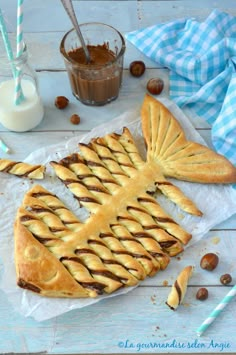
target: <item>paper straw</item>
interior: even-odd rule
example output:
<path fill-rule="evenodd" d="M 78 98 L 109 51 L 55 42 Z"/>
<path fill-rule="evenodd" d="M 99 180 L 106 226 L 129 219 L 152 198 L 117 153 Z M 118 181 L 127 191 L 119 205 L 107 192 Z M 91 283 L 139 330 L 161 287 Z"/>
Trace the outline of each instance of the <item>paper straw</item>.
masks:
<path fill-rule="evenodd" d="M 13 62 L 14 58 L 10 42 L 8 36 L 6 27 L 2 13 L 0 7 L 0 28 L 2 35 L 4 44 L 7 54 L 9 61 Z M 15 76 L 15 71 L 13 67 L 12 68 L 14 78 Z"/>
<path fill-rule="evenodd" d="M 215 320 L 220 314 L 222 311 L 230 302 L 234 297 L 236 294 L 236 285 L 235 285 L 222 300 L 215 309 L 211 312 L 209 316 L 196 331 L 198 336 L 201 336 L 206 330 Z"/>
<path fill-rule="evenodd" d="M 3 142 L 1 138 L 0 139 L 0 147 L 5 153 L 9 153 L 10 152 L 10 148 Z"/>
<path fill-rule="evenodd" d="M 23 32 L 22 28 L 23 20 L 23 1 L 25 0 L 18 0 L 17 11 L 17 54 L 16 56 L 17 58 L 22 54 L 24 45 L 23 42 Z M 21 77 L 22 73 L 19 69 L 16 74 L 16 78 L 15 95 L 15 104 L 18 105 L 23 101 L 25 100 L 21 85 Z"/>
<path fill-rule="evenodd" d="M 19 75 L 20 74 L 19 71 L 17 71 L 13 63 L 14 59 L 14 57 L 10 42 L 7 31 L 4 19 L 2 14 L 1 7 L 0 10 L 0 29 L 2 34 L 4 45 L 6 50 L 7 56 L 12 65 L 11 64 L 13 76 L 16 82 L 16 87 L 15 91 L 18 91 L 17 87 L 18 85 L 18 81 L 20 80 Z M 21 85 L 19 88 L 21 89 Z M 15 102 L 16 104 L 16 100 L 15 98 Z"/>

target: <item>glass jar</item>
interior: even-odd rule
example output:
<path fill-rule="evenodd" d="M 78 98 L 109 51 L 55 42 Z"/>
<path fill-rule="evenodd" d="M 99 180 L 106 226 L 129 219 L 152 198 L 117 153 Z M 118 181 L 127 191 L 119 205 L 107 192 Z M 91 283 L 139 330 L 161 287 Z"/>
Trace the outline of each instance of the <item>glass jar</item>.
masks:
<path fill-rule="evenodd" d="M 84 104 L 95 106 L 104 105 L 114 100 L 118 97 L 120 88 L 122 82 L 123 66 L 123 60 L 126 47 L 124 39 L 120 32 L 108 25 L 101 23 L 89 23 L 80 24 L 80 28 L 91 58 L 91 60 L 88 64 L 85 59 L 84 52 L 81 46 L 74 28 L 64 35 L 60 45 L 60 51 L 64 59 L 65 65 L 68 75 L 73 95 Z"/>
<path fill-rule="evenodd" d="M 10 62 L 6 55 L 6 54 L 0 56 L 0 123 L 9 130 L 17 132 L 24 132 L 32 129 L 38 125 L 42 121 L 44 114 L 44 110 L 39 93 L 36 72 L 31 67 L 28 62 L 27 46 L 25 44 L 22 53 L 19 57 Z M 16 72 L 20 73 L 20 84 L 24 99 L 18 104 L 16 104 Z"/>

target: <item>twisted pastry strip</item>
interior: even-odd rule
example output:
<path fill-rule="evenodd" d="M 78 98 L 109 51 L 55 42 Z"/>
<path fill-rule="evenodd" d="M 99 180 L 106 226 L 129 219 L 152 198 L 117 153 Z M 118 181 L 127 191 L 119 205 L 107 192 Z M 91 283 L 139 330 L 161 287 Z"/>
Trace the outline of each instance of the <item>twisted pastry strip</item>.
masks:
<path fill-rule="evenodd" d="M 126 253 L 131 255 L 139 261 L 145 270 L 147 275 L 151 276 L 158 272 L 160 268 L 160 265 L 158 261 L 159 260 L 154 259 L 152 255 L 146 251 L 140 242 L 131 235 L 125 227 L 117 223 L 118 224 L 115 224 L 111 225 L 111 229 L 127 250 Z"/>
<path fill-rule="evenodd" d="M 99 235 L 99 236 L 106 245 L 111 251 L 117 261 L 125 267 L 133 276 L 139 280 L 144 280 L 147 275 L 147 274 L 141 262 L 139 262 L 142 257 L 142 254 L 138 255 L 133 255 L 132 251 L 128 251 L 117 237 L 112 231 L 113 230 L 109 229 L 107 230 L 103 230 Z M 104 263 L 108 265 L 109 261 L 103 260 Z"/>
<path fill-rule="evenodd" d="M 95 162 L 98 164 L 90 164 L 90 168 L 94 171 L 100 170 L 98 169 L 106 168 L 108 172 L 110 172 L 111 175 L 113 179 L 118 182 L 118 184 L 122 186 L 126 182 L 128 178 L 127 174 L 123 171 L 116 160 L 115 156 L 114 155 L 110 149 L 106 146 L 106 142 L 104 138 L 99 138 L 97 139 L 92 141 L 91 147 L 92 146 L 94 150 L 94 154 L 96 154 L 96 158 Z M 85 145 L 80 145 L 80 149 L 81 149 L 83 154 L 86 158 L 89 154 L 90 153 Z"/>
<path fill-rule="evenodd" d="M 171 235 L 172 235 L 182 242 L 183 244 L 187 244 L 191 238 L 191 235 L 182 228 L 169 216 L 165 213 L 155 199 L 148 195 L 149 194 L 144 194 L 138 198 L 138 202 L 149 212 L 155 221 L 157 225 L 164 229 L 165 230 Z"/>
<path fill-rule="evenodd" d="M 0 171 L 3 172 L 23 178 L 38 179 L 44 179 L 45 167 L 41 165 L 32 165 L 27 163 L 21 162 L 16 162 L 11 160 L 5 159 L 0 159 Z"/>
<path fill-rule="evenodd" d="M 117 260 L 116 259 L 110 249 L 107 247 L 106 242 L 102 241 L 100 237 L 96 236 L 90 236 L 88 240 L 88 244 L 100 258 L 101 259 L 103 263 L 114 275 L 118 276 L 118 277 L 124 285 L 129 286 L 133 286 L 137 284 L 138 283 L 138 279 L 137 278 L 133 276 L 131 271 L 128 267 L 126 268 L 122 263 Z"/>
<path fill-rule="evenodd" d="M 100 181 L 110 194 L 112 194 L 120 187 L 119 183 L 106 167 L 105 160 L 111 160 L 111 158 L 105 155 L 104 148 L 102 144 L 97 141 L 100 139 L 94 139 L 91 143 L 90 145 L 97 154 L 101 160 L 103 164 L 104 165 L 100 165 L 96 164 L 90 166 L 90 168 L 87 167 L 87 169 L 89 169 L 91 177 L 92 176 L 94 176 Z M 84 164 L 83 168 L 80 164 L 81 170 L 78 176 L 82 179 L 86 176 L 86 166 L 84 162 Z M 95 148 L 99 145 L 99 151 L 103 150 L 103 154 L 99 155 L 98 153 L 98 149 Z M 73 165 L 71 168 L 73 169 Z"/>
<path fill-rule="evenodd" d="M 69 156 L 64 159 L 63 159 L 58 163 L 61 165 L 75 173 L 76 177 L 79 179 L 81 184 L 88 189 L 89 192 L 98 200 L 102 203 L 106 202 L 107 197 L 106 195 L 111 193 L 106 188 L 100 181 L 93 173 L 92 171 L 85 163 L 80 157 L 79 154 L 74 154 L 71 156 Z M 90 164 L 92 165 L 92 160 L 90 160 Z M 75 156 L 77 156 L 77 162 L 75 157 Z M 89 151 L 91 151 L 90 148 Z"/>
<path fill-rule="evenodd" d="M 25 207 L 20 207 L 18 210 L 17 215 L 17 219 L 31 232 L 35 239 L 36 239 L 41 243 L 47 246 L 47 247 L 52 246 L 58 246 L 65 243 L 63 241 L 59 236 L 52 232 L 48 226 L 42 221 L 38 218 L 38 217 L 34 212 L 32 208 Z"/>
<path fill-rule="evenodd" d="M 118 136 L 118 140 L 128 155 L 131 161 L 136 168 L 136 169 L 140 169 L 145 163 L 141 157 L 134 141 L 133 137 L 130 132 L 128 128 L 124 127 L 122 135 Z"/>
<path fill-rule="evenodd" d="M 184 194 L 179 188 L 168 181 L 163 177 L 164 178 L 160 181 L 155 181 L 155 184 L 158 190 L 159 190 L 169 199 L 173 202 L 177 204 L 182 210 L 188 213 L 198 216 L 202 216 L 202 213 L 190 199 L 184 195 Z"/>
<path fill-rule="evenodd" d="M 149 253 L 151 255 L 158 261 L 162 270 L 166 268 L 169 262 L 169 257 L 166 253 L 161 247 L 155 238 L 149 233 L 144 230 L 141 223 L 139 221 L 133 214 L 129 212 L 134 209 L 136 211 L 138 207 L 130 206 L 130 204 L 127 208 L 128 212 L 119 214 L 117 219 L 121 225 L 126 227 L 126 228 L 135 239 L 140 242 L 143 246 Z"/>
<path fill-rule="evenodd" d="M 170 256 L 174 256 L 178 254 L 183 251 L 183 247 L 179 240 L 169 234 L 156 223 L 156 222 L 146 209 L 141 204 L 132 202 L 127 209 L 129 213 L 133 218 L 132 220 L 128 217 L 125 219 L 122 217 L 121 223 L 126 225 L 126 226 L 130 232 L 135 232 L 135 222 L 139 224 L 144 231 L 153 239 L 154 238 L 157 242 L 162 251 L 167 252 Z M 164 266 L 165 264 L 165 258 L 164 260 Z"/>
<path fill-rule="evenodd" d="M 184 297 L 186 293 L 188 282 L 191 276 L 192 276 L 193 268 L 192 266 L 187 266 L 181 271 L 176 280 L 172 286 L 171 291 L 168 296 L 166 303 L 172 310 L 176 310 L 179 305 L 183 302 Z"/>
<path fill-rule="evenodd" d="M 101 203 L 101 200 L 100 200 L 93 195 L 81 182 L 73 172 L 59 163 L 51 161 L 50 163 L 54 169 L 56 174 L 59 178 L 70 190 L 77 199 L 81 205 L 88 209 L 90 211 L 95 211 Z"/>
<path fill-rule="evenodd" d="M 62 202 L 57 196 L 51 193 L 40 185 L 36 185 L 28 192 L 28 196 L 35 198 L 39 201 L 41 201 L 53 211 L 53 213 L 57 215 L 65 226 L 71 230 L 75 232 L 80 229 L 83 225 L 79 220 Z M 30 205 L 24 200 L 26 205 Z"/>
<path fill-rule="evenodd" d="M 122 145 L 119 140 L 120 137 L 121 136 L 115 133 L 111 133 L 113 134 L 106 135 L 104 138 L 105 141 L 107 146 L 110 150 L 114 158 L 123 171 L 125 171 L 126 175 L 132 178 L 132 177 L 136 171 L 136 168 Z"/>

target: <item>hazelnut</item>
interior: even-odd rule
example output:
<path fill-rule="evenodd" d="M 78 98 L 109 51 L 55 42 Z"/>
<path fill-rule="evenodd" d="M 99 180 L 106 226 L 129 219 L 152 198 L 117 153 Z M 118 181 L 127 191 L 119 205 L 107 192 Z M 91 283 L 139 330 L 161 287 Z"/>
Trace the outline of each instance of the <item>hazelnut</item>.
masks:
<path fill-rule="evenodd" d="M 203 288 L 199 288 L 196 294 L 196 299 L 201 300 L 206 300 L 208 297 L 208 290 L 206 288 L 202 287 Z"/>
<path fill-rule="evenodd" d="M 131 75 L 135 77 L 139 77 L 143 75 L 145 71 L 146 67 L 145 68 L 145 63 L 142 61 L 133 61 L 132 63 L 131 61 L 129 68 Z"/>
<path fill-rule="evenodd" d="M 55 106 L 59 109 L 63 109 L 68 105 L 69 101 L 65 96 L 57 96 L 55 100 Z"/>
<path fill-rule="evenodd" d="M 153 78 L 149 80 L 146 87 L 150 94 L 157 95 L 158 95 L 163 91 L 164 85 L 164 81 L 162 79 L 158 78 Z"/>
<path fill-rule="evenodd" d="M 206 270 L 210 271 L 214 270 L 217 266 L 219 261 L 219 259 L 217 255 L 213 253 L 208 253 L 204 255 L 201 260 L 200 263 L 201 268 Z"/>
<path fill-rule="evenodd" d="M 230 284 L 232 282 L 232 278 L 230 274 L 225 274 L 220 277 L 220 282 L 224 285 Z"/>
<path fill-rule="evenodd" d="M 80 122 L 80 116 L 76 114 L 73 114 L 70 118 L 70 122 L 75 125 L 79 124 Z"/>

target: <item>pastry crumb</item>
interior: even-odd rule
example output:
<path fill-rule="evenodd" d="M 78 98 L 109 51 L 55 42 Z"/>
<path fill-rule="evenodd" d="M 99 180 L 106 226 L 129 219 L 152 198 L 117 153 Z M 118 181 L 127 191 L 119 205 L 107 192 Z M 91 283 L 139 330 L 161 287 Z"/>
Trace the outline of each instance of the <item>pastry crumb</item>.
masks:
<path fill-rule="evenodd" d="M 217 244 L 220 242 L 220 237 L 216 236 L 211 238 L 212 243 L 216 245 Z"/>

